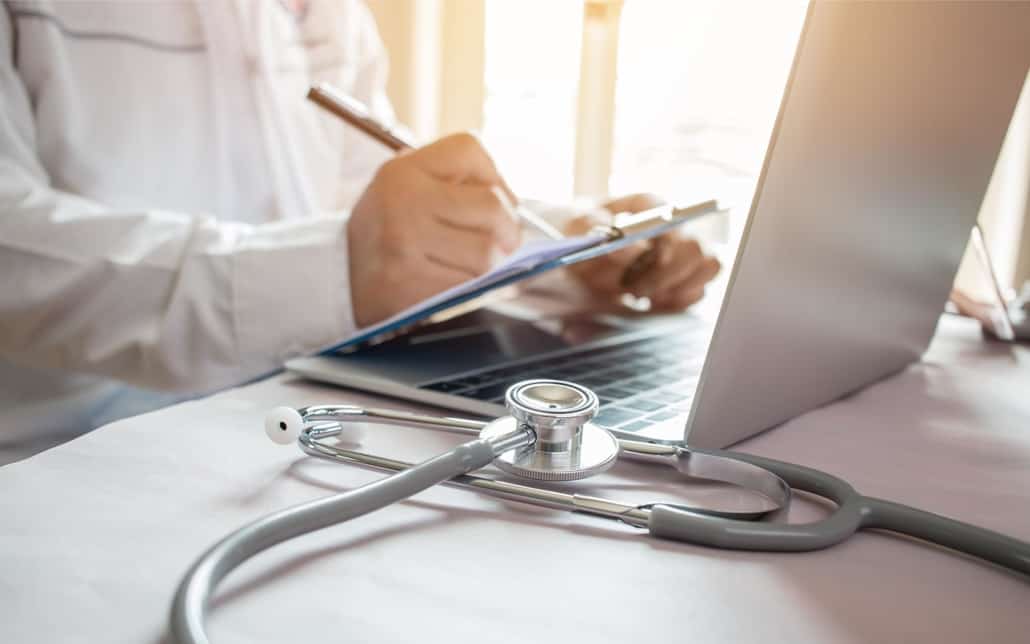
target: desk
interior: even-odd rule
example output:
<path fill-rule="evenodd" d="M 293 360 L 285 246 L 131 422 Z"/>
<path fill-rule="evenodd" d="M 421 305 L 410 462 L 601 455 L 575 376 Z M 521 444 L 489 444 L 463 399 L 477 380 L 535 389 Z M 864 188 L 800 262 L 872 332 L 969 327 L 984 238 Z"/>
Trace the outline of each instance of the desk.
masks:
<path fill-rule="evenodd" d="M 1030 581 L 977 562 L 890 536 L 865 533 L 831 550 L 801 555 L 727 552 L 645 538 L 626 526 L 587 517 L 528 508 L 442 486 L 368 517 L 284 544 L 247 563 L 226 581 L 212 611 L 209 631 L 219 643 L 377 641 L 512 642 L 1026 642 L 1030 632 Z M 26 461 L 0 468 L 0 642 L 162 642 L 172 590 L 194 557 L 227 532 L 269 511 L 373 480 L 377 473 L 306 459 L 295 448 L 272 445 L 262 434 L 262 417 L 271 406 L 336 401 L 371 403 L 370 397 L 300 382 L 285 376 L 119 422 Z M 926 359 L 890 379 L 740 445 L 748 451 L 811 465 L 844 477 L 863 491 L 956 517 L 1030 540 L 1030 348 L 984 343 L 969 321 L 945 317 Z M 673 479 L 644 465 L 625 463 L 588 488 L 621 499 L 671 494 Z M 365 446 L 408 458 L 425 457 L 456 441 L 454 436 L 379 426 L 366 428 Z M 794 521 L 817 512 L 810 505 L 793 509 Z"/>

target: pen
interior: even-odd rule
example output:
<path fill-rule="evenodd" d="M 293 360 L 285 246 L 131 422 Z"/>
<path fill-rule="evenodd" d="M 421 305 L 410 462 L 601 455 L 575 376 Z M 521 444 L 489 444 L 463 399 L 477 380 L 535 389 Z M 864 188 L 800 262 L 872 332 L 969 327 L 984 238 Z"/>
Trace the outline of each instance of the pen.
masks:
<path fill-rule="evenodd" d="M 416 143 L 404 133 L 381 122 L 373 117 L 365 105 L 329 84 L 322 82 L 310 88 L 307 98 L 362 132 L 396 152 L 417 147 Z M 495 186 L 493 191 L 505 207 L 525 222 L 547 237 L 554 239 L 561 239 L 565 236 L 556 228 L 536 213 L 512 201 L 500 187 Z"/>

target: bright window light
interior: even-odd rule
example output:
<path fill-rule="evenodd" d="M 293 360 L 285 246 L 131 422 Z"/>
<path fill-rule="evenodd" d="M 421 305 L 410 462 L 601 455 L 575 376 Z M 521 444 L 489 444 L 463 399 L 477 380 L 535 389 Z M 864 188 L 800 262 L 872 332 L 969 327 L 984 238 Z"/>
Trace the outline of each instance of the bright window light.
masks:
<path fill-rule="evenodd" d="M 485 21 L 485 74 L 486 96 L 484 111 L 483 139 L 515 191 L 521 195 L 554 201 L 565 201 L 572 197 L 576 99 L 583 8 L 581 2 L 545 0 L 487 0 Z"/>

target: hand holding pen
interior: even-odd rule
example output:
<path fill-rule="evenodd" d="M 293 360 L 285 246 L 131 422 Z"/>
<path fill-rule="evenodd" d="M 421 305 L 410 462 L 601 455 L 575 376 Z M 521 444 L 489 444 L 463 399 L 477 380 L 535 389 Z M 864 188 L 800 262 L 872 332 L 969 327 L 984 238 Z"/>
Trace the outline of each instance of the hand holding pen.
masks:
<path fill-rule="evenodd" d="M 456 134 L 419 149 L 407 136 L 372 117 L 365 106 L 328 85 L 323 83 L 309 90 L 309 99 L 399 154 L 381 168 L 355 207 L 348 226 L 351 290 L 355 318 L 360 327 L 372 324 L 447 288 L 486 272 L 499 256 L 514 251 L 521 237 L 515 216 L 548 238 L 561 238 L 563 234 L 538 215 L 520 205 L 477 138 L 469 134 Z M 572 274 L 597 294 L 616 295 L 627 292 L 649 297 L 655 310 L 683 309 L 702 297 L 705 284 L 720 270 L 718 261 L 703 254 L 696 242 L 670 233 L 648 244 L 633 246 L 569 268 Z M 610 212 L 637 212 L 660 204 L 651 195 L 634 195 L 605 205 Z M 585 217 L 570 222 L 567 232 L 582 235 L 599 222 Z"/>
<path fill-rule="evenodd" d="M 506 189 L 492 161 L 475 137 L 458 133 L 417 149 L 406 151 L 383 164 L 356 204 L 346 227 L 352 303 L 357 324 L 362 327 L 378 322 L 429 297 L 489 271 L 498 260 L 516 250 L 521 242 L 521 227 L 499 194 Z"/>
<path fill-rule="evenodd" d="M 390 127 L 373 117 L 364 105 L 334 88 L 325 82 L 309 89 L 308 98 L 322 107 L 397 153 L 416 148 L 417 144 L 399 129 Z M 514 195 L 502 181 L 501 185 L 496 186 L 497 196 L 514 215 L 545 236 L 554 239 L 563 238 L 562 233 L 540 216 L 518 203 Z"/>

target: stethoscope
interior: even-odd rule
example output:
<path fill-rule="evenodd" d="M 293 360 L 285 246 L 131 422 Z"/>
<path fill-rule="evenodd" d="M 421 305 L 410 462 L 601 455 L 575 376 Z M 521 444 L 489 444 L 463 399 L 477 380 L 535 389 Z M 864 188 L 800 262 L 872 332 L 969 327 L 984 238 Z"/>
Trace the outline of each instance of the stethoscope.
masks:
<path fill-rule="evenodd" d="M 312 501 L 268 515 L 224 537 L 196 561 L 179 585 L 171 611 L 170 630 L 180 644 L 208 643 L 204 627 L 205 611 L 214 589 L 226 575 L 250 557 L 281 542 L 370 513 L 442 483 L 529 504 L 599 516 L 647 530 L 652 536 L 719 548 L 760 551 L 801 552 L 829 547 L 864 529 L 887 530 L 943 546 L 1030 576 L 1030 543 L 915 508 L 862 495 L 840 478 L 811 468 L 743 453 L 617 439 L 611 432 L 591 422 L 599 407 L 595 393 L 574 383 L 552 380 L 531 380 L 512 385 L 505 394 L 509 415 L 488 422 L 428 416 L 344 405 L 275 409 L 265 420 L 266 434 L 277 443 L 298 442 L 305 453 L 322 458 L 392 472 L 389 476 L 355 489 Z M 765 498 L 770 508 L 741 510 L 697 508 L 667 503 L 631 504 L 508 481 L 473 472 L 492 463 L 504 473 L 530 480 L 550 482 L 576 481 L 608 470 L 620 456 L 665 463 L 688 477 L 736 484 Z M 326 441 L 341 434 L 350 422 L 377 422 L 428 427 L 477 437 L 418 465 L 344 448 Z M 832 501 L 837 507 L 827 518 L 808 524 L 789 524 L 767 520 L 786 514 L 794 488 Z"/>

